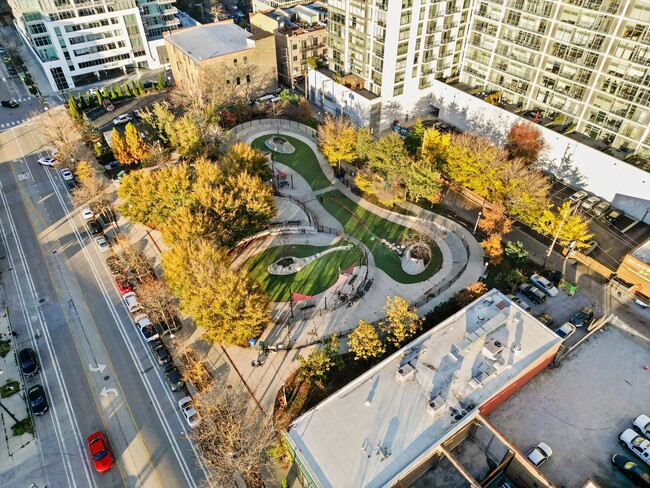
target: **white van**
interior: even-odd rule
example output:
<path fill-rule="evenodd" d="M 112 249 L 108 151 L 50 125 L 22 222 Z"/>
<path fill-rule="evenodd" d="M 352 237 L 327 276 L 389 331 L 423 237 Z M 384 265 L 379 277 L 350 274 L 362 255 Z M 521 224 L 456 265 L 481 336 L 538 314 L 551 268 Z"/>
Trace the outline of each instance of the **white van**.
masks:
<path fill-rule="evenodd" d="M 123 301 L 130 313 L 134 313 L 142 309 L 142 305 L 139 302 L 135 293 L 136 292 L 129 292 L 123 295 Z"/>

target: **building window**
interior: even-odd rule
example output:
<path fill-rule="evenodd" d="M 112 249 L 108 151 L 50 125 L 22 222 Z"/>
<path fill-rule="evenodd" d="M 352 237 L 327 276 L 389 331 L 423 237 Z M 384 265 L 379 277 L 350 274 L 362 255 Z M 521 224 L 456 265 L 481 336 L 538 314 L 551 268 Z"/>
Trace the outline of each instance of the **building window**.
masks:
<path fill-rule="evenodd" d="M 59 67 L 49 69 L 51 74 L 59 90 L 68 89 L 69 87 L 68 83 L 62 70 L 63 69 Z"/>
<path fill-rule="evenodd" d="M 401 85 L 395 86 L 394 91 L 394 96 L 397 96 L 403 94 L 404 89 L 404 85 L 403 84 Z"/>
<path fill-rule="evenodd" d="M 246 63 L 248 62 L 248 60 L 247 56 L 244 56 L 243 58 L 243 62 Z"/>
<path fill-rule="evenodd" d="M 240 77 L 237 77 L 236 80 L 236 84 L 239 85 L 241 84 L 241 80 Z"/>
<path fill-rule="evenodd" d="M 246 77 L 246 82 L 249 83 L 251 82 L 251 79 L 250 74 L 247 74 Z"/>
<path fill-rule="evenodd" d="M 233 61 L 233 62 L 235 66 L 238 62 L 239 61 L 235 58 Z"/>

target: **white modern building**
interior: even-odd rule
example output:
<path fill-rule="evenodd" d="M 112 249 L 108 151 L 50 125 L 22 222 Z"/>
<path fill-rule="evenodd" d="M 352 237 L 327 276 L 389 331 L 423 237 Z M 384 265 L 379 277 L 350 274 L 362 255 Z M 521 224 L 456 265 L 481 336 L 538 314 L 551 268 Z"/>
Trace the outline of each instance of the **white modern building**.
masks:
<path fill-rule="evenodd" d="M 547 169 L 564 166 L 564 173 L 572 175 L 567 182 L 609 199 L 626 199 L 630 205 L 618 207 L 642 220 L 650 206 L 650 130 L 650 0 L 444 0 L 432 2 L 421 0 L 329 0 L 328 69 L 311 71 L 308 77 L 309 98 L 330 113 L 347 114 L 359 124 L 371 127 L 376 133 L 386 130 L 395 122 L 405 123 L 419 116 L 436 116 L 462 129 L 489 136 L 498 143 L 510 128 L 524 113 L 549 129 Z M 605 173 L 585 172 L 583 167 L 596 159 Z M 635 178 L 619 179 L 621 165 L 632 168 Z M 487 94 L 494 94 L 496 105 L 485 100 Z"/>
<path fill-rule="evenodd" d="M 176 16 L 179 11 L 173 6 L 174 0 L 99 0 L 89 1 L 59 0 L 8 0 L 15 18 L 14 22 L 20 34 L 39 60 L 54 90 L 65 90 L 121 75 L 131 68 L 155 68 L 166 62 L 163 33 L 177 28 L 180 22 Z"/>

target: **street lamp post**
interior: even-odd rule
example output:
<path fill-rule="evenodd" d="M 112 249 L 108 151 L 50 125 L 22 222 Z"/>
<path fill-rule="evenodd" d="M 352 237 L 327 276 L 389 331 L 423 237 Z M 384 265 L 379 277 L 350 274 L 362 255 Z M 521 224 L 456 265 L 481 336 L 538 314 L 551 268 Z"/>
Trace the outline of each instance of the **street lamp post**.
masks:
<path fill-rule="evenodd" d="M 478 214 L 473 231 L 474 235 L 476 233 L 479 222 L 483 212 L 479 211 Z"/>
<path fill-rule="evenodd" d="M 547 262 L 549 258 L 556 243 L 562 228 L 572 208 L 571 209 L 570 205 L 564 213 L 562 220 L 555 234 L 552 242 L 546 254 L 544 264 L 544 268 L 546 268 Z"/>

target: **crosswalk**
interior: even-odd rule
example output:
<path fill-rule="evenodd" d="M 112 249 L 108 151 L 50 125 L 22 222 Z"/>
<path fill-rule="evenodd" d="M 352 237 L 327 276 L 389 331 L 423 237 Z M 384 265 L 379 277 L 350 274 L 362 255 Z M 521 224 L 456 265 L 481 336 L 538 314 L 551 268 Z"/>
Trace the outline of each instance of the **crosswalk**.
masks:
<path fill-rule="evenodd" d="M 3 123 L 0 123 L 0 129 L 5 129 L 22 124 L 23 123 L 27 122 L 28 119 L 24 118 L 24 119 Z M 26 101 L 30 100 L 35 97 L 30 96 L 26 96 L 23 98 L 13 98 L 18 102 Z"/>

